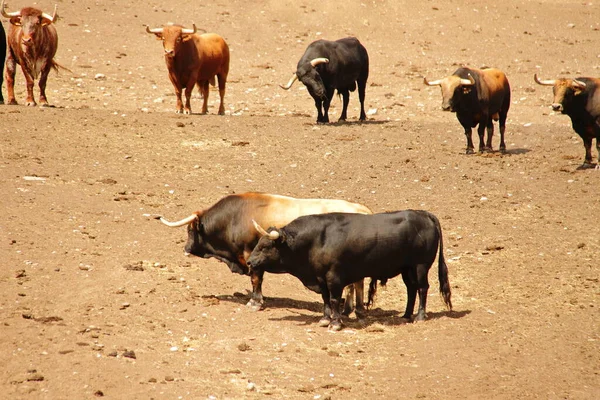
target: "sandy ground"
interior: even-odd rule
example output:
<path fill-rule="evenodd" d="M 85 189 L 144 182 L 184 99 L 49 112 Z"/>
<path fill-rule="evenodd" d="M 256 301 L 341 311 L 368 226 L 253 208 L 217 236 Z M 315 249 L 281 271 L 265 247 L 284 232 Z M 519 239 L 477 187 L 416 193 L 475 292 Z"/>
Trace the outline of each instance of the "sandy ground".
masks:
<path fill-rule="evenodd" d="M 266 398 L 322 399 L 383 398 L 480 399 L 595 399 L 600 391 L 600 289 L 597 258 L 600 251 L 600 228 L 597 224 L 600 172 L 577 169 L 585 156 L 581 139 L 572 131 L 568 117 L 551 112 L 552 90 L 532 82 L 535 71 L 544 79 L 562 76 L 598 76 L 599 4 L 573 1 L 502 2 L 491 5 L 473 1 L 405 1 L 337 2 L 299 1 L 159 2 L 59 1 L 59 49 L 56 60 L 70 70 L 50 75 L 47 94 L 54 108 L 0 106 L 0 234 L 3 259 L 0 279 L 0 398 L 79 399 L 97 397 L 137 399 Z M 409 325 L 401 319 L 407 296 L 401 279 L 391 280 L 362 324 L 351 315 L 340 333 L 317 327 L 322 308 L 320 297 L 289 275 L 266 275 L 264 289 L 268 308 L 254 313 L 245 307 L 251 282 L 217 261 L 183 257 L 185 229 L 168 228 L 146 215 L 159 214 L 174 220 L 206 207 L 229 193 L 260 191 L 303 197 L 341 198 L 363 203 L 376 211 L 414 208 L 432 211 L 442 222 L 455 310 L 447 313 L 436 291 L 438 274 L 430 273 L 429 320 Z M 176 116 L 173 90 L 167 76 L 160 43 L 144 30 L 171 21 L 220 33 L 230 44 L 232 59 L 224 116 L 216 116 L 218 92 L 211 89 L 209 115 Z M 287 82 L 307 44 L 319 38 L 335 39 L 356 35 L 370 52 L 371 72 L 366 95 L 368 122 L 359 124 L 357 94 L 351 94 L 348 124 L 317 125 L 313 101 L 300 83 L 287 92 L 276 86 Z M 439 88 L 423 86 L 422 80 L 448 76 L 460 65 L 498 67 L 506 72 L 513 90 L 507 126 L 507 154 L 464 155 L 465 138 L 454 115 L 442 112 Z M 17 101 L 25 103 L 23 76 L 17 72 Z M 341 101 L 336 98 L 329 116 L 339 117 Z M 191 108 L 199 112 L 202 100 L 195 91 Z M 50 13 L 54 3 L 40 1 L 39 6 Z M 11 1 L 9 10 L 26 5 Z"/>

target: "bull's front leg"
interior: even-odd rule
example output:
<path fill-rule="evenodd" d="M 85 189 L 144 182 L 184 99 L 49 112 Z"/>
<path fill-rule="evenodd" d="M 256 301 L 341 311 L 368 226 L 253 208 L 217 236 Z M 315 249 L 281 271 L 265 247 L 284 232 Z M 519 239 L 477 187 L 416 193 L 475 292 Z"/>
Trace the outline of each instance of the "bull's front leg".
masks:
<path fill-rule="evenodd" d="M 262 286 L 264 271 L 257 271 L 253 269 L 250 272 L 251 281 L 253 290 L 252 291 L 251 297 L 246 306 L 254 311 L 258 311 L 263 308 L 264 302 L 262 291 Z"/>
<path fill-rule="evenodd" d="M 182 91 L 182 89 L 178 84 L 174 84 L 175 93 L 176 97 L 176 113 L 179 114 L 183 113 Z"/>
<path fill-rule="evenodd" d="M 33 91 L 34 85 L 34 79 L 32 75 L 28 72 L 26 68 L 22 64 L 22 71 L 24 75 L 26 82 L 27 95 L 26 102 L 26 106 L 35 106 L 37 105 L 34 99 Z"/>
<path fill-rule="evenodd" d="M 479 138 L 479 152 L 482 153 L 486 150 L 484 136 L 485 135 L 485 131 L 487 124 L 487 118 L 482 118 L 477 128 L 477 130 Z"/>
<path fill-rule="evenodd" d="M 50 67 L 48 66 L 43 68 L 45 69 L 42 71 L 40 79 L 38 84 L 40 92 L 39 102 L 41 107 L 44 107 L 49 105 L 46 97 L 46 93 L 45 93 L 48 76 L 50 71 Z"/>
<path fill-rule="evenodd" d="M 485 149 L 486 151 L 493 152 L 493 150 L 492 139 L 494 134 L 494 130 L 493 119 L 489 117 L 487 125 L 487 139 Z"/>
<path fill-rule="evenodd" d="M 467 154 L 473 154 L 474 152 L 474 145 L 472 139 L 472 131 L 471 127 L 464 126 L 464 133 L 466 137 L 467 141 L 466 155 Z"/>
<path fill-rule="evenodd" d="M 341 93 L 343 101 L 343 105 L 342 112 L 339 118 L 339 121 L 345 121 L 347 118 L 347 110 L 349 103 L 349 91 L 347 90 Z"/>
<path fill-rule="evenodd" d="M 320 98 L 315 98 L 315 105 L 317 109 L 318 114 L 316 123 L 327 123 L 329 122 L 327 114 L 324 115 L 322 111 L 323 100 Z"/>
<path fill-rule="evenodd" d="M 13 57 L 12 53 L 9 48 L 8 53 L 6 60 L 6 74 L 5 74 L 7 90 L 7 100 L 6 104 L 11 105 L 16 105 L 18 104 L 15 98 L 14 91 L 14 82 L 16 71 L 16 62 Z"/>
<path fill-rule="evenodd" d="M 593 138 L 591 137 L 587 137 L 583 139 L 585 150 L 585 157 L 583 165 L 580 167 L 583 169 L 587 168 L 591 168 L 593 165 L 592 160 L 592 156 L 591 151 Z"/>
<path fill-rule="evenodd" d="M 337 331 L 341 330 L 343 326 L 341 317 L 340 308 L 341 298 L 343 290 L 343 286 L 336 283 L 329 285 L 330 300 L 331 316 L 331 321 L 329 325 L 329 329 L 333 331 Z"/>

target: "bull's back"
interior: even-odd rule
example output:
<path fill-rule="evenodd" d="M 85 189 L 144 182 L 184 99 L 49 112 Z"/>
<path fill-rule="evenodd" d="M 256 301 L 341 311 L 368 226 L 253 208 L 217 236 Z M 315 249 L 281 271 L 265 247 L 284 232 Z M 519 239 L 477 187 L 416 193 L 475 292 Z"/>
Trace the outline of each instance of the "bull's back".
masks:
<path fill-rule="evenodd" d="M 227 75 L 229 70 L 230 54 L 228 45 L 220 35 L 213 33 L 206 33 L 201 35 L 197 35 L 195 39 L 198 50 L 200 61 L 200 79 L 205 80 L 209 80 L 217 74 L 223 74 Z"/>
<path fill-rule="evenodd" d="M 510 86 L 507 78 L 504 72 L 495 68 L 490 68 L 486 69 L 480 70 L 480 75 L 487 88 L 489 99 L 490 109 L 490 113 L 493 114 L 499 111 L 507 112 L 510 106 Z"/>

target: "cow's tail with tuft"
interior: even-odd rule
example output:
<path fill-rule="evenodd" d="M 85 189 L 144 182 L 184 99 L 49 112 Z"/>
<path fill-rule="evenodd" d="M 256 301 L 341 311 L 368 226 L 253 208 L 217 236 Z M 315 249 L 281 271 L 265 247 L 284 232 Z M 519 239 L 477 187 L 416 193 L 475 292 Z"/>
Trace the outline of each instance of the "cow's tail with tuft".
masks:
<path fill-rule="evenodd" d="M 64 70 L 72 74 L 74 73 L 69 69 L 62 65 L 58 63 L 54 60 L 51 61 L 52 65 L 51 68 L 58 74 L 60 70 Z"/>
<path fill-rule="evenodd" d="M 451 294 L 451 290 L 449 281 L 448 276 L 448 268 L 446 264 L 443 252 L 443 239 L 441 225 L 437 217 L 431 214 L 433 218 L 434 222 L 439 233 L 439 245 L 438 266 L 438 270 L 439 286 L 440 294 L 448 310 L 452 311 Z"/>

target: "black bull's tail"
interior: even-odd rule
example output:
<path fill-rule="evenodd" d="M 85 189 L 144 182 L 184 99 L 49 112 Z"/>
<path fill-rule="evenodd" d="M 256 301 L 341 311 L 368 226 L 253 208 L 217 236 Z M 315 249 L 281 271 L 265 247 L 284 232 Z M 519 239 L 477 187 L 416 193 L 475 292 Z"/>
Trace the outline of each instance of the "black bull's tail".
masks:
<path fill-rule="evenodd" d="M 439 290 L 442 298 L 446 306 L 449 310 L 452 310 L 451 293 L 450 285 L 448 277 L 448 268 L 446 264 L 443 252 L 443 239 L 441 225 L 438 219 L 432 214 L 430 214 L 439 234 L 439 244 L 438 267 Z M 366 304 L 367 309 L 373 305 L 375 296 L 377 291 L 377 279 L 371 279 L 369 287 L 368 300 Z M 384 287 L 388 280 L 381 280 L 381 285 Z"/>

